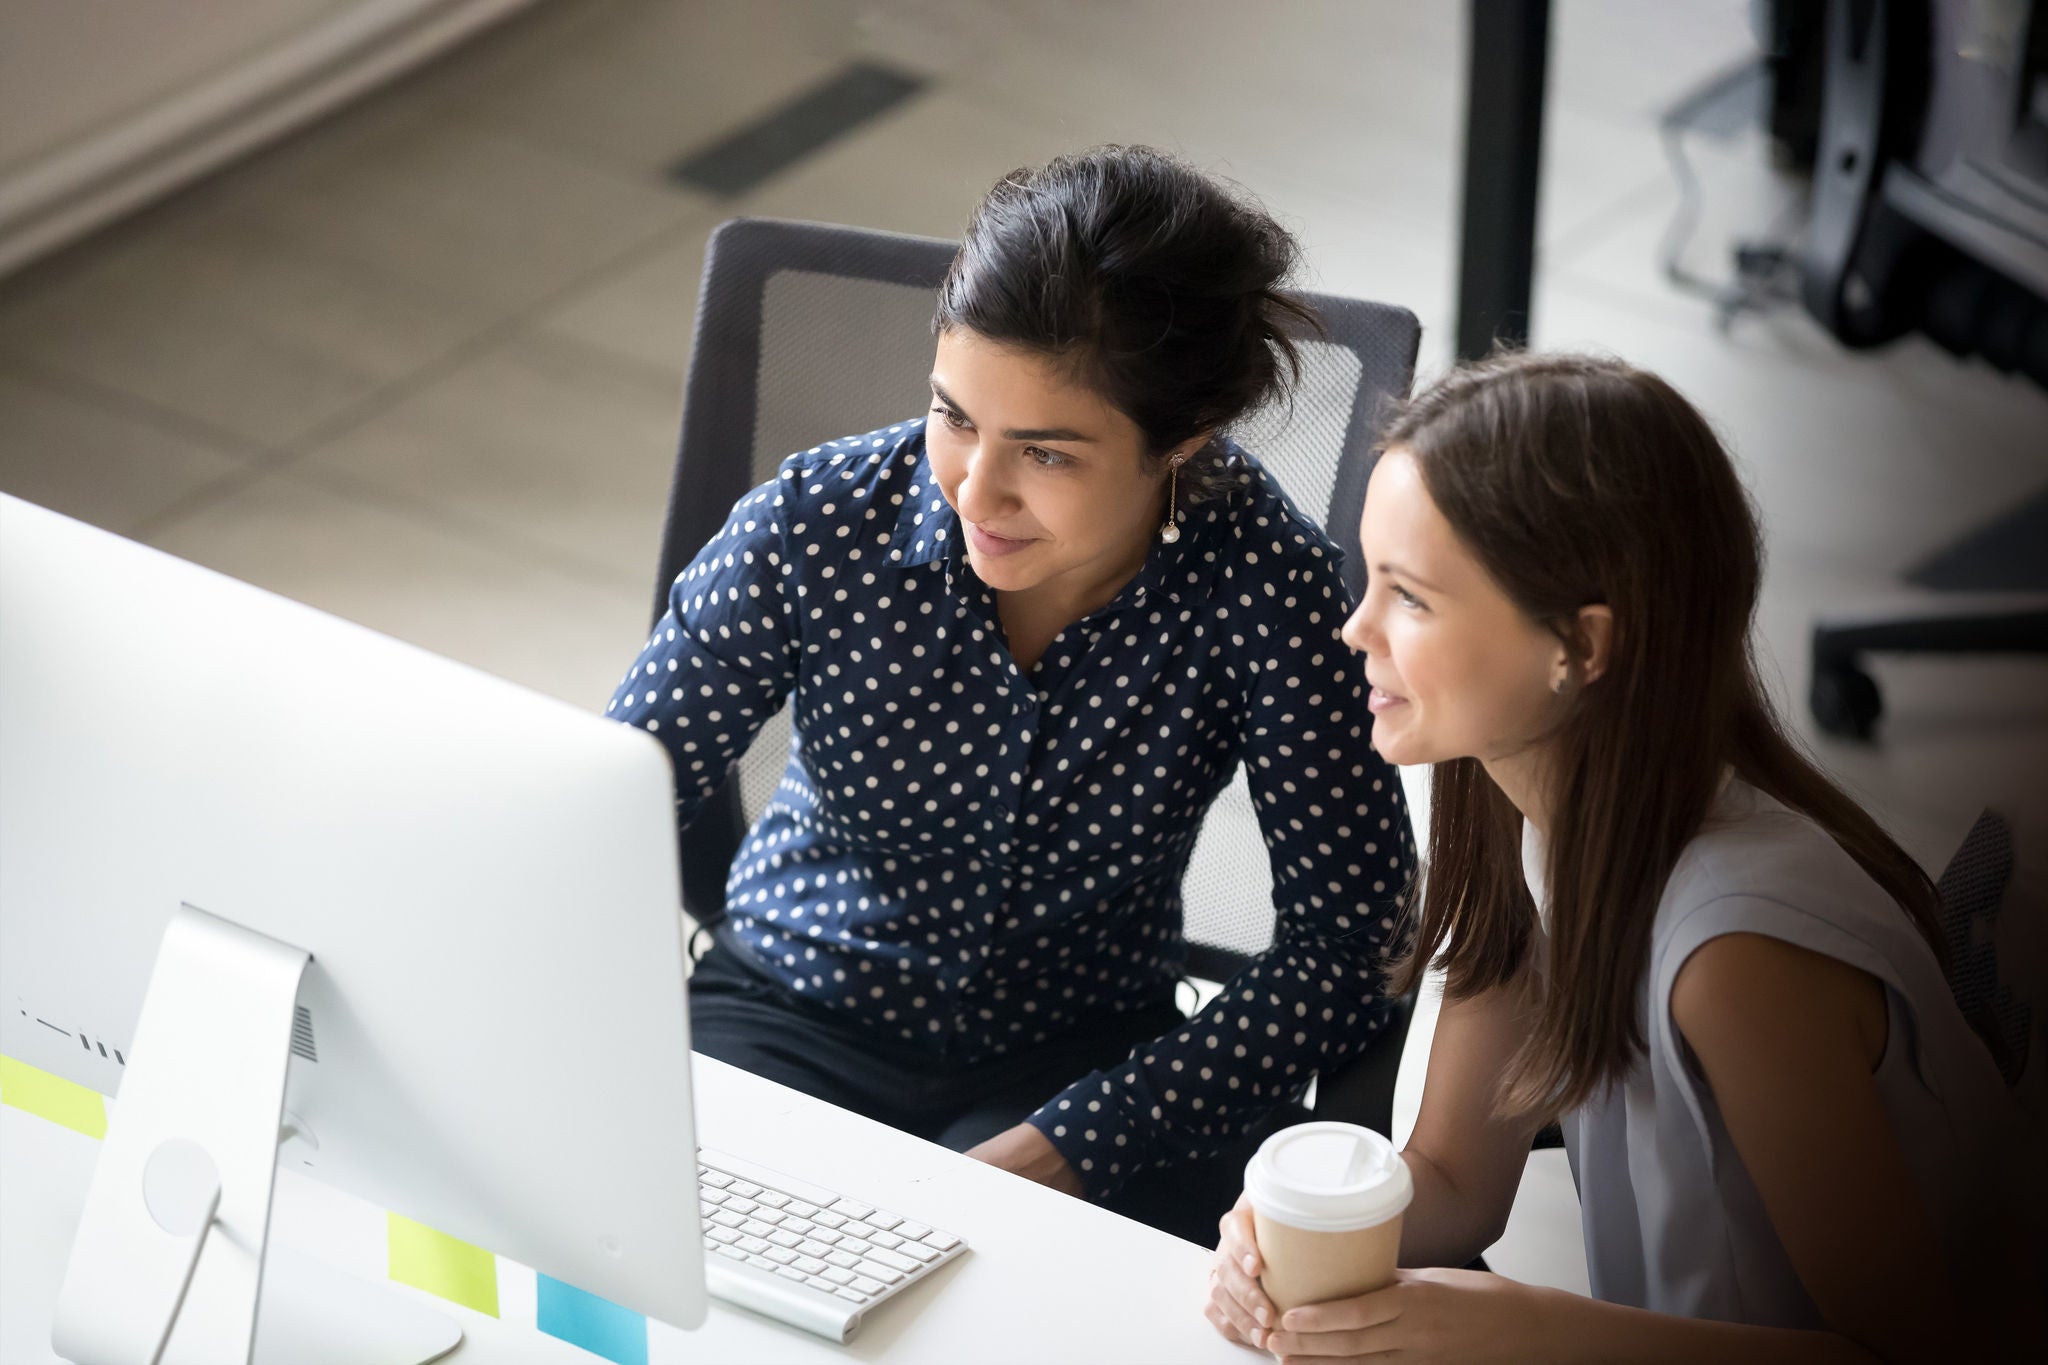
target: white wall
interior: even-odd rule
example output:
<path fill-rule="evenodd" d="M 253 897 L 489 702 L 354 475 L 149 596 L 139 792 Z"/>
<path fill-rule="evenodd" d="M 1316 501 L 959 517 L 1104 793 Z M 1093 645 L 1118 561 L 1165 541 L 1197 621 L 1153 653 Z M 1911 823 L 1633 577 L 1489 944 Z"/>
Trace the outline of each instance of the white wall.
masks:
<path fill-rule="evenodd" d="M 0 274 L 280 135 L 435 54 L 532 0 L 5 0 L 0 5 Z"/>
<path fill-rule="evenodd" d="M 0 178 L 18 173 L 25 165 L 147 110 L 181 88 L 207 79 L 350 2 L 344 0 L 51 0 L 7 0 L 0 8 Z"/>

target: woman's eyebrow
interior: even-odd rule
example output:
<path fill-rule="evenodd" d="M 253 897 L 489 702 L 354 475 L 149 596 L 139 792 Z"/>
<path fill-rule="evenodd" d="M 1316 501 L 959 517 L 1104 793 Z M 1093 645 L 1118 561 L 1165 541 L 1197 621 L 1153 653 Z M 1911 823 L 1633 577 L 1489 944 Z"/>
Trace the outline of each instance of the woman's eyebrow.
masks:
<path fill-rule="evenodd" d="M 1442 592 L 1442 588 L 1405 569 L 1401 566 L 1390 562 L 1382 562 L 1374 566 L 1374 572 L 1400 578 L 1433 592 Z"/>
<path fill-rule="evenodd" d="M 1018 441 L 1056 441 L 1098 444 L 1097 437 L 1068 428 L 1010 428 L 1002 433 L 1004 439 Z M 944 402 L 962 416 L 973 420 L 964 407 L 951 397 L 934 376 L 928 380 L 933 392 Z"/>

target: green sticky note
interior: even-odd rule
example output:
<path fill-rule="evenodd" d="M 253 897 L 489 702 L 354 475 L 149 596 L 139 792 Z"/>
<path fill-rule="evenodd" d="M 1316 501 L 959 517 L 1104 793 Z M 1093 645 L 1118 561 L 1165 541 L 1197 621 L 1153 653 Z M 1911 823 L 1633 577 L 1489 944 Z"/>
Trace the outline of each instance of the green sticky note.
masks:
<path fill-rule="evenodd" d="M 37 1115 L 96 1139 L 104 1139 L 107 1125 L 105 1101 L 98 1092 L 10 1057 L 0 1056 L 0 1102 Z"/>
<path fill-rule="evenodd" d="M 496 1257 L 490 1252 L 393 1213 L 388 1213 L 388 1278 L 422 1289 L 491 1317 L 499 1316 Z"/>

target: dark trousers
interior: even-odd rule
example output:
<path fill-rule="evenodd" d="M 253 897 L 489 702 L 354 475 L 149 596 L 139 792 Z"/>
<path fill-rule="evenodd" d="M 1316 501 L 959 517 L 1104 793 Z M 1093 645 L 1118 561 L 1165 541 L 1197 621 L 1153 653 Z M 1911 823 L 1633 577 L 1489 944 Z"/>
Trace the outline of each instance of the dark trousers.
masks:
<path fill-rule="evenodd" d="M 1170 994 L 1147 1008 L 1097 1019 L 1027 1053 L 969 1065 L 955 1064 L 881 1037 L 837 1016 L 829 1007 L 794 996 L 718 935 L 697 965 L 690 983 L 692 1046 L 699 1052 L 960 1152 L 1016 1125 L 1078 1078 L 1125 1061 L 1133 1049 L 1185 1023 Z M 1238 1197 L 1245 1163 L 1269 1131 L 1306 1115 L 1291 1104 L 1215 1157 L 1138 1173 L 1105 1203 L 1108 1208 L 1206 1247 L 1215 1246 L 1218 1221 Z"/>

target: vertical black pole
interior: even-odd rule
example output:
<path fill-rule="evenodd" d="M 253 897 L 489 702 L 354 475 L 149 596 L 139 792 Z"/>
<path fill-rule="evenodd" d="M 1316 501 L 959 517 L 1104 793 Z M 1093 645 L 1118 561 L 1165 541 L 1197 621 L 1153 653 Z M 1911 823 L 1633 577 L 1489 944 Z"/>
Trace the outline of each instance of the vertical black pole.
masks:
<path fill-rule="evenodd" d="M 1549 0 L 1472 0 L 1469 9 L 1469 60 L 1456 353 L 1461 360 L 1482 357 L 1498 341 L 1525 343 L 1528 336 L 1536 231 L 1536 214 L 1548 38 Z"/>

